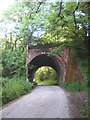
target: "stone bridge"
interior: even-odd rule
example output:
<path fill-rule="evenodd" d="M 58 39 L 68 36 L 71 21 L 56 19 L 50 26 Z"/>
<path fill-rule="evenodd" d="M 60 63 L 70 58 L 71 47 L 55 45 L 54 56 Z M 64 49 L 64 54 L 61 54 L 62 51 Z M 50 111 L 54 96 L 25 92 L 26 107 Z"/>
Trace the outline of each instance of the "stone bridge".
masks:
<path fill-rule="evenodd" d="M 69 47 L 67 47 L 63 50 L 61 51 L 56 55 L 49 55 L 51 56 L 47 55 L 53 50 L 57 48 L 58 47 L 44 47 L 46 48 L 42 47 L 44 48 L 28 49 L 28 50 L 26 62 L 27 72 L 27 77 L 29 81 L 33 82 L 34 73 L 35 73 L 37 69 L 43 66 L 49 66 L 51 67 L 56 71 L 57 75 L 57 82 L 58 86 L 61 82 L 67 81 L 71 82 L 73 81 L 77 82 L 76 81 L 81 83 L 82 81 L 82 77 L 77 65 L 76 61 L 74 59 L 72 53 L 71 55 L 71 51 Z"/>

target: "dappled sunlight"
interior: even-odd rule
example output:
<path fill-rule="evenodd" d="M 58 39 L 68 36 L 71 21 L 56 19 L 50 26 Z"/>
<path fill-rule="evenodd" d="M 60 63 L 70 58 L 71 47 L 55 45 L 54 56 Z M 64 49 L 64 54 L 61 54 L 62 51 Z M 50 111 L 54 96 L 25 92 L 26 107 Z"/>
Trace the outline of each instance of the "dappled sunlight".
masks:
<path fill-rule="evenodd" d="M 66 38 L 61 37 L 60 40 L 62 42 L 66 41 Z"/>
<path fill-rule="evenodd" d="M 33 81 L 39 85 L 56 85 L 57 83 L 57 76 L 55 70 L 53 68 L 46 66 L 42 66 L 44 67 L 41 67 L 35 72 Z"/>

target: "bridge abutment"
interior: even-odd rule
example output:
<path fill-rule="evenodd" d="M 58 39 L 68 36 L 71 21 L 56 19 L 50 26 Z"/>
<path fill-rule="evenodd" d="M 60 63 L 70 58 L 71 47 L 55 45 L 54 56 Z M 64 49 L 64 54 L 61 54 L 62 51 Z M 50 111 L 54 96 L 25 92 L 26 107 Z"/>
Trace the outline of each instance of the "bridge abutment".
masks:
<path fill-rule="evenodd" d="M 79 70 L 76 62 L 74 56 L 73 56 L 69 47 L 67 47 L 59 52 L 57 53 L 59 54 L 49 55 L 51 56 L 47 55 L 53 50 L 57 48 L 56 47 L 54 48 L 53 46 L 52 48 L 48 48 L 36 49 L 30 49 L 28 50 L 28 54 L 26 62 L 26 64 L 28 67 L 28 77 L 29 81 L 33 82 L 31 81 L 33 81 L 33 77 L 36 70 L 41 67 L 44 66 L 49 66 L 51 67 L 56 71 L 57 75 L 57 83 L 59 86 L 61 82 L 65 82 L 66 81 L 72 83 L 73 81 L 76 82 L 82 83 L 82 76 Z M 74 65 L 73 63 L 74 61 Z M 30 67 L 31 65 L 31 69 Z M 74 57 L 71 57 L 72 56 Z"/>

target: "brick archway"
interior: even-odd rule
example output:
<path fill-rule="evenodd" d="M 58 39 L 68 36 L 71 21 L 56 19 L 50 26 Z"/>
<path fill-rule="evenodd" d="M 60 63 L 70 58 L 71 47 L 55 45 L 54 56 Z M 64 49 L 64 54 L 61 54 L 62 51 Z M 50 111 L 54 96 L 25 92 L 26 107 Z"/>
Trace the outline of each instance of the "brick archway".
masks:
<path fill-rule="evenodd" d="M 49 53 L 55 49 L 56 49 L 56 47 L 52 48 L 54 47 L 50 48 L 48 47 L 46 48 L 30 49 L 27 50 L 26 65 L 26 77 L 27 81 L 31 81 L 32 83 L 33 79 L 33 76 L 36 70 L 42 66 L 49 66 L 51 67 L 56 71 L 58 79 L 57 78 L 57 83 L 60 84 L 61 82 L 65 82 L 66 81 L 72 83 L 73 81 L 76 82 L 82 83 L 82 76 L 80 70 L 79 71 L 78 66 L 74 56 L 73 55 L 71 49 L 68 47 L 67 47 L 62 50 L 58 51 L 58 53 L 53 55 L 48 56 Z M 28 67 L 31 65 L 35 65 L 37 67 L 32 69 L 32 70 Z"/>
<path fill-rule="evenodd" d="M 39 55 L 33 58 L 29 64 L 28 67 L 28 77 L 29 81 L 33 82 L 34 73 L 35 73 L 37 69 L 43 66 L 47 66 L 51 67 L 56 71 L 57 75 L 57 84 L 59 85 L 63 79 L 62 74 L 63 76 L 63 72 L 62 68 L 63 70 L 62 64 L 59 59 L 55 56 L 51 56 L 53 55 L 49 56 L 46 54 L 42 54 L 40 55 Z"/>

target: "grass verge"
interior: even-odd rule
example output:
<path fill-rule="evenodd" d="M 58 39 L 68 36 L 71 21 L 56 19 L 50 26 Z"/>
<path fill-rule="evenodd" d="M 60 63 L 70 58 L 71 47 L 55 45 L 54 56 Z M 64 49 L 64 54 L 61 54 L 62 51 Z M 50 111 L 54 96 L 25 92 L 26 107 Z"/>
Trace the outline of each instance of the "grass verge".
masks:
<path fill-rule="evenodd" d="M 63 83 L 61 83 L 60 87 L 64 88 L 71 91 L 80 91 L 84 90 L 84 88 L 82 84 L 73 82 L 74 83 L 65 82 Z"/>
<path fill-rule="evenodd" d="M 32 83 L 28 82 L 25 81 L 25 78 L 21 77 L 23 78 L 17 78 L 15 77 L 10 79 L 8 78 L 2 78 L 2 86 L 0 94 L 0 99 L 1 97 L 2 103 L 1 102 L 0 106 L 10 102 L 10 101 L 14 100 L 19 97 L 25 94 L 30 92 L 34 86 Z"/>

